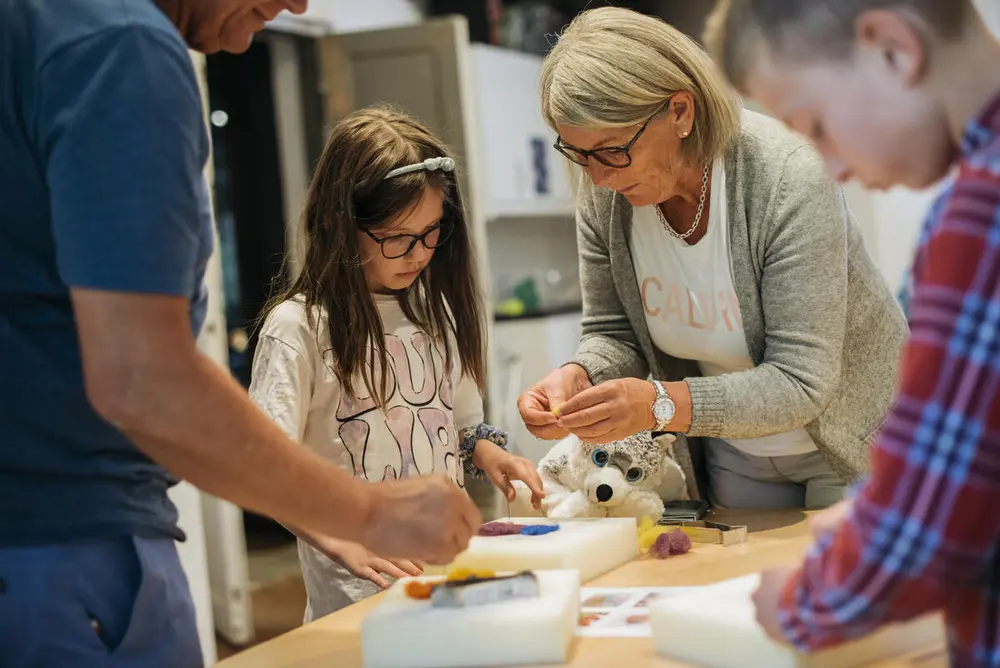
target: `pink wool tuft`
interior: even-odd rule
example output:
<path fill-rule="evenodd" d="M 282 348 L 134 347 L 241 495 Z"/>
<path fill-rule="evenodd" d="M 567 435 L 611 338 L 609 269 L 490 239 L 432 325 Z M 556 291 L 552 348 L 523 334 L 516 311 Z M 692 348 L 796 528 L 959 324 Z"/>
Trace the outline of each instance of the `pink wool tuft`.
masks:
<path fill-rule="evenodd" d="M 691 549 L 692 542 L 689 536 L 681 529 L 677 529 L 669 533 L 663 533 L 658 536 L 651 549 L 651 553 L 661 559 L 665 558 L 672 555 L 678 555 L 686 553 Z"/>
<path fill-rule="evenodd" d="M 671 554 L 678 554 L 676 555 L 687 553 L 692 548 L 692 541 L 689 535 L 679 528 L 669 534 L 670 538 L 670 548 Z"/>
<path fill-rule="evenodd" d="M 506 522 L 500 522 L 496 521 L 487 523 L 480 526 L 477 533 L 480 536 L 498 536 L 519 534 L 524 525 Z"/>

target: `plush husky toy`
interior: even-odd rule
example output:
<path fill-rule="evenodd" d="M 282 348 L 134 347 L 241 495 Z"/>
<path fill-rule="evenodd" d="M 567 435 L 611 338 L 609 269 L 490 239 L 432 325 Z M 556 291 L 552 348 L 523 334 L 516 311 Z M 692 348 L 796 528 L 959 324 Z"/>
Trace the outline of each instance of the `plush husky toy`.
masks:
<path fill-rule="evenodd" d="M 663 434 L 654 439 L 650 431 L 643 431 L 619 441 L 601 445 L 585 443 L 572 434 L 559 442 L 540 460 L 538 469 L 544 485 L 545 497 L 542 508 L 546 516 L 554 518 L 593 517 L 661 517 L 665 501 L 689 499 L 685 476 L 673 453 L 674 434 Z M 527 490 L 519 485 L 517 500 L 511 504 L 511 515 L 529 516 L 530 503 L 524 498 Z"/>

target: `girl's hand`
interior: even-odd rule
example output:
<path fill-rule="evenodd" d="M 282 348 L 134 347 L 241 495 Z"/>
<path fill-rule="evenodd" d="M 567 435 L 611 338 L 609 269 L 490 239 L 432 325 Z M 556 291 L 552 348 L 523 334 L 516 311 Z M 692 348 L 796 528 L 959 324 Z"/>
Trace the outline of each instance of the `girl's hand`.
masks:
<path fill-rule="evenodd" d="M 650 381 L 633 378 L 623 378 L 608 381 L 581 392 L 567 401 L 559 408 L 557 425 L 566 431 L 572 433 L 585 442 L 598 444 L 621 440 L 638 432 L 655 428 L 656 424 L 652 411 L 652 406 L 657 396 L 655 388 Z M 685 382 L 665 383 L 665 388 L 675 403 L 676 413 L 667 430 L 685 432 L 690 428 L 691 401 L 689 390 Z"/>
<path fill-rule="evenodd" d="M 531 503 L 536 510 L 540 510 L 542 500 L 545 496 L 541 479 L 535 466 L 530 460 L 509 453 L 490 441 L 482 440 L 477 443 L 473 456 L 473 463 L 486 474 L 493 483 L 502 490 L 508 501 L 513 501 L 517 491 L 507 481 L 519 480 L 525 483 L 532 493 Z"/>
<path fill-rule="evenodd" d="M 383 558 L 376 556 L 360 544 L 310 533 L 304 539 L 334 561 L 342 565 L 358 577 L 370 581 L 384 590 L 389 587 L 389 583 L 383 576 L 384 574 L 397 579 L 409 576 L 419 576 L 423 574 L 423 564 L 417 561 Z"/>

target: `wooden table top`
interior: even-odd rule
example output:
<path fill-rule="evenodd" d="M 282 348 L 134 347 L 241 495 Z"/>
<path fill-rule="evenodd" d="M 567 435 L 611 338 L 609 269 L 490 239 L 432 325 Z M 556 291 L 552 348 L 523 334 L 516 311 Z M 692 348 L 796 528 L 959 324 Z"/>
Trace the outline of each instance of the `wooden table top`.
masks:
<path fill-rule="evenodd" d="M 720 545 L 696 544 L 689 554 L 664 560 L 635 560 L 586 583 L 587 587 L 656 587 L 702 585 L 749 574 L 771 566 L 796 564 L 812 541 L 808 531 L 807 513 L 800 511 L 719 511 L 708 519 L 736 525 L 748 525 L 748 541 L 741 545 L 725 547 Z M 222 668 L 363 668 L 360 637 L 360 623 L 379 601 L 377 595 L 267 642 L 245 651 L 217 664 Z M 605 668 L 611 665 L 625 665 L 638 668 L 679 668 L 683 665 L 656 655 L 650 638 L 602 638 L 578 637 L 574 641 L 567 666 L 574 668 Z M 881 664 L 878 668 L 945 668 L 948 664 L 944 646 Z"/>

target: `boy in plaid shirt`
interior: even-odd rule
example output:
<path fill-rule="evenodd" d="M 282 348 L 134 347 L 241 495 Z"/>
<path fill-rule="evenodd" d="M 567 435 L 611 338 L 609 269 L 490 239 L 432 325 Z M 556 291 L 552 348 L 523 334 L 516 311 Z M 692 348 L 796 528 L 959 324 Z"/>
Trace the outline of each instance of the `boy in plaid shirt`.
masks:
<path fill-rule="evenodd" d="M 800 568 L 766 570 L 755 598 L 759 620 L 770 635 L 809 652 L 867 634 L 880 626 L 941 609 L 948 625 L 951 662 L 958 666 L 1000 666 L 1000 282 L 1000 47 L 968 0 L 720 0 L 706 38 L 731 81 L 796 130 L 810 137 L 825 156 L 829 171 L 840 180 L 856 178 L 869 187 L 927 187 L 956 166 L 955 181 L 932 208 L 914 265 L 910 313 L 911 335 L 904 352 L 898 397 L 872 452 L 872 473 L 822 534 Z"/>

